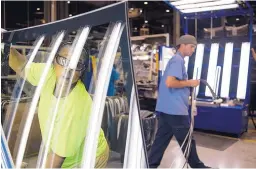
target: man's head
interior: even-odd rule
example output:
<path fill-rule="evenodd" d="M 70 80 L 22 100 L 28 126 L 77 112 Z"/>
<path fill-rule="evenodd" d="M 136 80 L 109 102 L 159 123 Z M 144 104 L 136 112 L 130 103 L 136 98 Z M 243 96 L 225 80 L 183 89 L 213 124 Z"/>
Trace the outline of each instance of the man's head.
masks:
<path fill-rule="evenodd" d="M 185 56 L 191 56 L 194 52 L 196 48 L 197 44 L 197 41 L 195 37 L 191 35 L 184 35 L 180 37 L 177 42 L 178 50 Z"/>
<path fill-rule="evenodd" d="M 70 80 L 72 73 L 72 71 L 70 70 L 67 75 L 66 79 L 64 79 L 65 73 L 65 70 L 68 70 L 69 63 L 72 56 L 72 53 L 70 56 L 70 50 L 72 50 L 72 44 L 70 43 L 65 43 L 60 46 L 55 58 L 54 65 L 55 70 L 57 79 L 59 82 L 59 80 L 63 81 L 64 80 L 67 82 Z M 83 49 L 78 63 L 77 66 L 72 82 L 73 83 L 77 82 L 78 80 L 81 76 L 86 68 L 86 60 L 87 60 L 89 56 L 87 51 L 84 49 Z"/>

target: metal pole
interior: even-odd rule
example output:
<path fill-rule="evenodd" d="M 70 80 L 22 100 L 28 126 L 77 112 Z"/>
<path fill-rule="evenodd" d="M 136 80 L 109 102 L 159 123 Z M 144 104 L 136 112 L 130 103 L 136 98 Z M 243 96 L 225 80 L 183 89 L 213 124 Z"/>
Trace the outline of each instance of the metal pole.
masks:
<path fill-rule="evenodd" d="M 56 6 L 57 2 L 54 0 L 52 1 L 51 2 L 51 22 L 57 21 L 56 20 Z"/>
<path fill-rule="evenodd" d="M 253 32 L 253 10 L 250 14 L 250 18 L 249 29 L 249 38 L 251 45 L 252 43 L 252 38 L 253 34 L 252 36 Z"/>
<path fill-rule="evenodd" d="M 211 27 L 210 25 L 211 31 L 211 36 L 210 36 L 212 40 L 212 33 L 213 29 L 212 31 L 213 25 L 213 19 L 211 15 Z"/>
<path fill-rule="evenodd" d="M 185 16 L 184 20 L 185 18 L 185 34 L 188 34 L 188 20 L 186 16 Z"/>
<path fill-rule="evenodd" d="M 6 1 L 3 2 L 4 8 L 4 29 L 6 29 L 6 14 L 5 5 Z"/>
<path fill-rule="evenodd" d="M 27 27 L 29 27 L 29 1 L 27 1 Z"/>
<path fill-rule="evenodd" d="M 195 18 L 195 36 L 197 39 L 197 18 Z"/>

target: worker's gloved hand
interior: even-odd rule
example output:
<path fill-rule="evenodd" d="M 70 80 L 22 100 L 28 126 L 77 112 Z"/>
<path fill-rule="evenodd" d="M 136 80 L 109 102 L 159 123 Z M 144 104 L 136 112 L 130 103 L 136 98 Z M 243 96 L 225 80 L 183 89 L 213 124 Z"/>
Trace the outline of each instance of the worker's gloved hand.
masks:
<path fill-rule="evenodd" d="M 1 70 L 2 74 L 0 75 L 5 76 L 7 76 L 9 73 L 9 69 L 10 69 L 8 61 L 9 60 L 9 56 L 11 44 L 9 43 L 1 43 Z"/>

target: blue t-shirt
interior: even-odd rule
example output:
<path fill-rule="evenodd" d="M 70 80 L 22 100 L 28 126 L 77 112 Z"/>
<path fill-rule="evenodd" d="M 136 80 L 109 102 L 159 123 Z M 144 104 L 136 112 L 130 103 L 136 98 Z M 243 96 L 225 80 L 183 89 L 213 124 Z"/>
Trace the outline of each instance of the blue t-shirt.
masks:
<path fill-rule="evenodd" d="M 156 111 L 161 112 L 168 114 L 175 115 L 188 115 L 189 98 L 190 92 L 189 88 L 188 87 L 182 88 L 168 88 L 166 85 L 166 80 L 168 76 L 172 76 L 177 78 L 179 80 L 187 80 L 188 76 L 186 71 L 184 57 L 182 57 L 181 53 L 177 52 L 169 61 L 167 65 L 160 83 L 157 102 L 156 109 Z"/>
<path fill-rule="evenodd" d="M 117 69 L 113 68 L 112 71 L 111 75 L 108 89 L 107 94 L 107 96 L 114 96 L 115 94 L 115 81 L 118 80 L 120 75 L 119 74 L 116 70 Z"/>

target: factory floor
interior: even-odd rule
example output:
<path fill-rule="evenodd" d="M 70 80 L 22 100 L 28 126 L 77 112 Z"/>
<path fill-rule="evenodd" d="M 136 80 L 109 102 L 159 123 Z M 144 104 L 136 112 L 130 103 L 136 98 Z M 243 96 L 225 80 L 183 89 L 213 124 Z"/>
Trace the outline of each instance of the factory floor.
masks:
<path fill-rule="evenodd" d="M 241 138 L 237 138 L 218 135 L 205 133 L 196 131 L 194 133 L 194 137 L 196 141 L 197 149 L 200 159 L 208 166 L 215 168 L 256 168 L 256 131 L 253 125 L 252 120 L 249 120 L 248 132 L 244 133 Z M 177 142 L 174 137 L 165 152 L 164 156 L 161 162 L 160 168 L 170 168 L 173 161 L 176 157 L 176 162 L 171 168 L 182 168 L 184 164 L 184 158 Z M 107 167 L 110 168 L 122 168 L 119 157 L 116 153 L 112 152 L 110 160 Z"/>
<path fill-rule="evenodd" d="M 197 149 L 200 159 L 208 166 L 216 168 L 256 168 L 256 131 L 251 120 L 249 122 L 248 132 L 244 133 L 241 138 L 238 138 L 223 136 L 195 131 L 194 136 L 197 145 Z M 184 162 L 184 158 L 174 137 L 165 152 L 164 156 L 161 163 L 160 168 L 169 168 L 171 165 L 173 160 L 176 158 L 176 162 L 171 168 L 182 168 Z M 110 157 L 107 168 L 122 168 L 123 165 L 120 161 L 120 154 L 113 152 L 111 152 Z M 25 160 L 28 164 L 27 168 L 34 168 L 36 164 L 37 157 L 32 157 Z"/>

